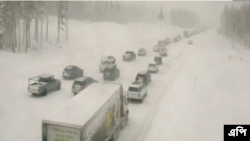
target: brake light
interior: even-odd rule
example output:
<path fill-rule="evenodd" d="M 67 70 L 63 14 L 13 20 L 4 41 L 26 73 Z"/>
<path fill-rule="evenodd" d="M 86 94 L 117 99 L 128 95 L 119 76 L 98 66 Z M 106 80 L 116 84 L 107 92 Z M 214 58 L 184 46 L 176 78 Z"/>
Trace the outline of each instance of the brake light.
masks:
<path fill-rule="evenodd" d="M 144 81 L 147 81 L 147 78 L 144 78 Z"/>

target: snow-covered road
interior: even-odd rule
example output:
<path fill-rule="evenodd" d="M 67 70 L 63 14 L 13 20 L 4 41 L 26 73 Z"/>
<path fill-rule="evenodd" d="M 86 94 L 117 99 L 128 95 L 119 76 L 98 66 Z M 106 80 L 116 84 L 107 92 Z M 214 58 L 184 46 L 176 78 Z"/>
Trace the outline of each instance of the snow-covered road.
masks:
<path fill-rule="evenodd" d="M 183 140 L 187 141 L 200 140 L 222 140 L 222 125 L 228 123 L 248 123 L 250 118 L 248 113 L 249 109 L 249 98 L 248 94 L 249 90 L 248 86 L 250 78 L 248 74 L 250 68 L 246 66 L 250 60 L 248 56 L 249 52 L 245 51 L 236 51 L 231 48 L 231 43 L 223 37 L 218 35 L 215 31 L 207 31 L 207 33 L 203 33 L 193 36 L 194 45 L 188 45 L 186 39 L 168 46 L 168 56 L 162 61 L 164 62 L 158 74 L 152 74 L 152 82 L 148 88 L 148 95 L 142 104 L 133 102 L 129 105 L 130 111 L 130 119 L 127 127 L 120 134 L 119 141 L 142 141 Z M 69 47 L 57 48 L 51 46 L 46 50 L 34 53 L 24 54 L 14 54 L 5 52 L 1 52 L 0 66 L 0 134 L 1 132 L 0 141 L 14 141 L 22 139 L 24 141 L 34 141 L 41 140 L 41 119 L 49 112 L 68 100 L 74 95 L 71 92 L 72 81 L 62 79 L 62 72 L 65 66 L 70 65 L 77 65 L 84 69 L 84 75 L 92 77 L 102 82 L 102 76 L 98 68 L 101 56 L 106 55 L 112 55 L 116 58 L 118 66 L 121 71 L 121 76 L 115 81 L 122 83 L 126 89 L 134 80 L 136 75 L 139 71 L 146 70 L 148 63 L 152 62 L 155 54 L 152 47 L 156 44 L 159 39 L 170 38 L 182 33 L 181 29 L 174 27 L 166 27 L 162 31 L 158 25 L 144 24 L 134 24 L 122 25 L 111 23 L 84 23 L 71 20 Z M 46 97 L 33 97 L 27 92 L 28 78 L 34 76 L 39 75 L 44 73 L 53 74 L 62 81 L 62 90 L 48 94 Z M 131 50 L 136 52 L 141 46 L 147 50 L 148 55 L 144 57 L 137 57 L 136 61 L 128 62 L 123 62 L 122 55 L 126 50 Z M 235 113 L 241 115 L 236 117 Z M 53 22 L 49 25 L 53 27 Z M 55 38 L 51 33 L 51 38 Z M 211 135 L 206 134 L 211 132 Z"/>
<path fill-rule="evenodd" d="M 0 140 L 14 141 L 18 139 L 22 139 L 26 141 L 41 140 L 41 119 L 49 112 L 68 100 L 74 95 L 71 92 L 72 81 L 62 80 L 62 72 L 65 66 L 70 65 L 77 65 L 84 69 L 84 75 L 93 77 L 102 83 L 102 75 L 99 70 L 100 59 L 102 55 L 112 55 L 116 57 L 118 66 L 121 71 L 121 77 L 115 81 L 124 84 L 125 89 L 134 81 L 136 74 L 140 71 L 147 69 L 148 63 L 153 62 L 155 54 L 152 47 L 156 44 L 159 39 L 163 39 L 167 37 L 172 37 L 181 33 L 181 29 L 174 27 L 166 27 L 165 31 L 161 30 L 158 25 L 142 24 L 121 25 L 110 23 L 93 23 L 93 24 L 70 21 L 75 26 L 71 27 L 69 47 L 57 48 L 50 46 L 46 46 L 47 49 L 39 52 L 31 52 L 28 54 L 15 54 L 4 52 L 1 53 L 1 59 L 0 63 L 1 71 L 0 75 L 1 79 L 0 83 L 1 87 L 0 92 L 0 131 L 1 133 Z M 143 104 L 139 104 L 131 103 L 131 122 L 129 128 L 133 127 L 134 122 L 140 121 L 134 124 L 135 129 L 138 131 L 142 123 L 146 121 L 146 117 L 142 114 L 149 114 L 153 107 L 157 102 L 158 97 L 163 94 L 157 91 L 164 88 L 164 80 L 165 74 L 170 66 L 167 62 L 171 59 L 176 57 L 175 53 L 182 49 L 185 43 L 178 43 L 175 45 L 173 44 L 174 51 L 170 51 L 170 56 L 164 59 L 164 64 L 160 69 L 159 74 L 152 75 L 152 83 L 150 84 L 148 97 Z M 60 91 L 53 92 L 44 97 L 34 97 L 27 92 L 28 78 L 39 75 L 44 73 L 53 74 L 62 81 L 62 87 Z M 136 52 L 141 47 L 145 48 L 148 52 L 147 57 L 138 57 L 134 62 L 123 62 L 122 55 L 126 50 L 132 50 Z M 140 116 L 136 115 L 136 111 L 142 111 Z"/>
<path fill-rule="evenodd" d="M 249 93 L 250 89 L 248 85 L 250 82 L 250 76 L 249 74 L 250 68 L 244 63 L 249 62 L 250 52 L 241 47 L 238 47 L 240 53 L 238 53 L 233 49 L 230 41 L 224 37 L 218 35 L 216 31 L 213 30 L 193 38 L 195 46 L 190 58 L 185 64 L 176 78 L 173 82 L 171 87 L 167 93 L 157 113 L 148 133 L 143 141 L 160 141 L 164 140 L 191 141 L 197 140 L 210 141 L 219 141 L 223 140 L 223 124 L 250 124 L 250 118 L 249 109 L 250 105 L 249 101 L 250 97 Z"/>

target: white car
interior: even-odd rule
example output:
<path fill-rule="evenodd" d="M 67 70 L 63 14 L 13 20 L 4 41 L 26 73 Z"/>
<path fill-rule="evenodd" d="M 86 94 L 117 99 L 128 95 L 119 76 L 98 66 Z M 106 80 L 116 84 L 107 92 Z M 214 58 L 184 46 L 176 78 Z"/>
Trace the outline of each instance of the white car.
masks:
<path fill-rule="evenodd" d="M 188 44 L 193 44 L 193 42 L 194 41 L 190 40 L 189 39 Z"/>
<path fill-rule="evenodd" d="M 147 51 L 143 48 L 140 48 L 138 51 L 137 56 L 146 56 L 147 55 Z"/>
<path fill-rule="evenodd" d="M 158 45 L 154 46 L 153 50 L 155 51 L 153 52 L 159 52 L 160 48 L 165 47 L 165 45 L 161 44 L 156 44 Z"/>
<path fill-rule="evenodd" d="M 157 73 L 159 70 L 159 66 L 155 63 L 151 63 L 148 65 L 148 69 L 147 69 L 149 73 Z"/>
<path fill-rule="evenodd" d="M 160 48 L 159 53 L 160 56 L 167 56 L 167 49 L 165 48 Z"/>
<path fill-rule="evenodd" d="M 115 62 L 115 58 L 112 56 L 107 56 L 109 57 L 106 56 L 104 57 L 102 57 L 101 62 L 101 64 L 99 66 L 100 71 L 102 72 L 106 69 L 104 68 L 116 68 L 117 66 Z"/>
<path fill-rule="evenodd" d="M 127 96 L 129 100 L 131 99 L 140 100 L 142 103 L 144 99 L 147 95 L 147 86 L 144 84 L 140 82 L 134 82 L 133 84 L 129 86 L 127 93 Z"/>

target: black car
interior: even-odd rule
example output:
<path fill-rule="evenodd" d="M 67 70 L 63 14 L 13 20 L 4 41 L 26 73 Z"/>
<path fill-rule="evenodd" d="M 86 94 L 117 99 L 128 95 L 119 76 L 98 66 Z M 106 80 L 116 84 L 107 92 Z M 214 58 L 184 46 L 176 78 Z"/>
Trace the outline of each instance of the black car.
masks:
<path fill-rule="evenodd" d="M 104 80 L 113 80 L 117 79 L 120 75 L 120 70 L 117 68 L 105 68 L 104 71 L 103 76 Z"/>
<path fill-rule="evenodd" d="M 82 69 L 76 66 L 70 65 L 66 67 L 63 72 L 63 78 L 66 79 L 74 79 L 79 77 L 83 77 L 84 73 Z"/>
<path fill-rule="evenodd" d="M 81 91 L 93 83 L 98 83 L 98 81 L 90 77 L 80 77 L 82 78 L 75 79 L 73 84 L 72 87 L 72 92 L 75 94 L 79 93 Z"/>
<path fill-rule="evenodd" d="M 142 71 L 138 73 L 135 80 L 137 82 L 141 82 L 147 85 L 151 82 L 151 74 L 148 72 L 146 71 Z"/>
<path fill-rule="evenodd" d="M 126 61 L 128 60 L 129 61 L 135 60 L 136 59 L 136 55 L 134 51 L 126 51 L 124 55 L 123 53 L 123 60 Z"/>

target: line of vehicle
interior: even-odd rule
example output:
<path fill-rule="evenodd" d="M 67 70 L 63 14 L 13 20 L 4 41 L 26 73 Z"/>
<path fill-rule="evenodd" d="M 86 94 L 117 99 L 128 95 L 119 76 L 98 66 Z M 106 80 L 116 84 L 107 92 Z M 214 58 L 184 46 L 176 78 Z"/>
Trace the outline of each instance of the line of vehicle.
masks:
<path fill-rule="evenodd" d="M 164 84 L 163 86 L 164 90 L 162 90 L 160 95 L 157 98 L 153 107 L 150 111 L 148 115 L 146 116 L 147 118 L 142 125 L 139 131 L 138 136 L 133 140 L 136 141 L 143 141 L 147 134 L 153 121 L 154 117 L 155 117 L 158 110 L 163 100 L 166 95 L 166 89 L 170 87 L 170 83 L 171 85 L 175 79 L 178 75 L 180 73 L 181 69 L 187 61 L 189 61 L 191 57 L 190 52 L 193 52 L 194 48 L 193 48 L 185 55 L 188 56 L 188 59 L 186 59 L 176 68 L 176 72 L 174 69 L 172 72 L 172 73 L 176 73 L 170 78 L 170 80 L 165 83 Z M 181 51 L 182 51 L 188 48 L 184 45 L 183 46 L 181 49 Z M 169 60 L 170 62 L 173 58 L 174 60 L 174 57 L 170 60 Z"/>

